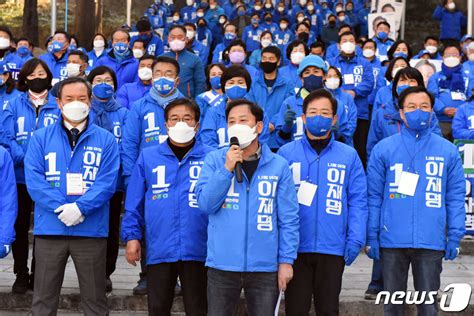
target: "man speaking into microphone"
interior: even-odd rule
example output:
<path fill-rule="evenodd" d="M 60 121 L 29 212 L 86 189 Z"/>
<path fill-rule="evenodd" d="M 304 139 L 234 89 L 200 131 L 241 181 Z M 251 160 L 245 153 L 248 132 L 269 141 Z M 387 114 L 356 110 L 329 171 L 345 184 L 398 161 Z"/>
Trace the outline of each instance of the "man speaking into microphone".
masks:
<path fill-rule="evenodd" d="M 209 153 L 204 162 L 196 188 L 197 197 L 199 208 L 209 215 L 207 254 L 206 264 L 208 268 L 208 316 L 236 315 L 241 290 L 244 289 L 247 308 L 249 315 L 273 315 L 280 291 L 284 291 L 293 274 L 292 264 L 296 258 L 299 240 L 299 229 L 298 204 L 291 171 L 286 161 L 281 157 L 273 153 L 267 145 L 258 143 L 258 135 L 263 131 L 263 110 L 256 104 L 244 99 L 237 99 L 228 103 L 226 110 L 227 127 L 231 146 Z"/>

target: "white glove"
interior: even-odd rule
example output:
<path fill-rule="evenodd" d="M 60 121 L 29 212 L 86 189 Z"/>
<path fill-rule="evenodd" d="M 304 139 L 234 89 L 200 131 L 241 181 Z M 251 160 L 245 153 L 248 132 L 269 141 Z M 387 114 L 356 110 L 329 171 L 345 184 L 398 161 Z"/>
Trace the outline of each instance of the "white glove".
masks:
<path fill-rule="evenodd" d="M 62 221 L 68 227 L 77 225 L 83 222 L 84 221 L 84 217 L 81 212 L 76 203 L 71 203 L 69 204 L 65 204 L 59 207 L 55 210 L 54 209 L 54 213 L 61 213 L 58 217 L 58 219 Z"/>

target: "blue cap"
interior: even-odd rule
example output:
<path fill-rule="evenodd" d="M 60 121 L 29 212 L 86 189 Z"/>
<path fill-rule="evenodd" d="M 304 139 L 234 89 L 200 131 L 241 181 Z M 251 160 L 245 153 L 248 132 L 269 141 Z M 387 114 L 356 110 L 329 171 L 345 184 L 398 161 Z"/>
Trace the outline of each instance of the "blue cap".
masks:
<path fill-rule="evenodd" d="M 472 35 L 467 34 L 465 35 L 461 38 L 461 42 L 463 42 L 469 39 L 474 40 L 474 36 Z"/>
<path fill-rule="evenodd" d="M 308 67 L 313 66 L 321 69 L 326 73 L 328 69 L 327 65 L 322 58 L 316 55 L 314 55 L 310 54 L 303 59 L 299 65 L 297 72 L 298 76 L 300 76 L 303 71 Z"/>
<path fill-rule="evenodd" d="M 11 71 L 10 70 L 10 69 L 6 61 L 0 61 L 0 74 L 4 74 Z"/>
<path fill-rule="evenodd" d="M 418 55 L 420 57 L 426 54 L 430 55 L 431 56 L 430 52 L 428 50 L 424 49 L 420 51 Z"/>

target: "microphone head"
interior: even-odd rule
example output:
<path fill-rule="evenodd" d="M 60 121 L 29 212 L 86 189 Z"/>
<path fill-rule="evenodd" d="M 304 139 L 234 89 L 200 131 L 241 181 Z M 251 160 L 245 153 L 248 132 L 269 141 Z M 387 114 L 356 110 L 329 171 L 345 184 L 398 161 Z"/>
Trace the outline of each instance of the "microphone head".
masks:
<path fill-rule="evenodd" d="M 235 137 L 231 137 L 230 140 L 230 146 L 231 146 L 235 145 L 240 146 L 239 143 L 238 138 L 234 136 Z"/>

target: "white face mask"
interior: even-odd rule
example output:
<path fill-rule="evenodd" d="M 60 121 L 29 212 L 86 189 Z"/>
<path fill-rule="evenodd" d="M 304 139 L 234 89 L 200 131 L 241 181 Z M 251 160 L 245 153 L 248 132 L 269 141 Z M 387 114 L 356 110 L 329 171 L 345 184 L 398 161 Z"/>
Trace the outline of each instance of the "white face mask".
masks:
<path fill-rule="evenodd" d="M 185 48 L 186 44 L 185 41 L 179 40 L 177 39 L 170 42 L 169 41 L 169 45 L 172 51 L 177 52 L 181 51 Z"/>
<path fill-rule="evenodd" d="M 339 88 L 340 80 L 339 78 L 328 78 L 327 80 L 326 78 L 325 86 L 329 89 L 334 90 L 338 88 Z"/>
<path fill-rule="evenodd" d="M 102 40 L 96 40 L 93 42 L 93 46 L 95 50 L 99 50 L 104 49 L 105 45 L 105 42 Z"/>
<path fill-rule="evenodd" d="M 342 22 L 345 20 L 345 16 L 339 16 L 338 19 L 341 23 Z"/>
<path fill-rule="evenodd" d="M 267 39 L 263 39 L 261 42 L 262 47 L 265 48 L 269 46 L 272 42 L 271 40 Z"/>
<path fill-rule="evenodd" d="M 187 7 L 188 6 L 192 6 L 194 3 L 194 1 L 192 0 L 186 0 Z"/>
<path fill-rule="evenodd" d="M 286 23 L 282 23 L 281 22 L 280 27 L 282 30 L 286 30 L 287 28 L 287 24 Z"/>
<path fill-rule="evenodd" d="M 258 5 L 256 6 L 255 7 L 256 12 L 257 11 L 261 10 L 262 7 Z"/>
<path fill-rule="evenodd" d="M 78 64 L 68 63 L 66 66 L 67 73 L 69 78 L 77 77 L 80 73 L 80 66 L 82 66 Z"/>
<path fill-rule="evenodd" d="M 367 58 L 371 58 L 375 55 L 375 51 L 371 49 L 364 49 L 363 52 L 363 56 Z"/>
<path fill-rule="evenodd" d="M 469 61 L 474 61 L 474 53 L 470 53 L 468 56 Z"/>
<path fill-rule="evenodd" d="M 307 8 L 309 11 L 313 11 L 314 10 L 314 6 L 312 5 L 308 5 Z"/>
<path fill-rule="evenodd" d="M 354 43 L 350 42 L 346 42 L 341 45 L 341 49 L 344 53 L 348 54 L 352 54 L 355 50 L 356 46 Z"/>
<path fill-rule="evenodd" d="M 202 12 L 197 12 L 196 16 L 199 17 L 203 17 L 204 15 L 204 13 Z"/>
<path fill-rule="evenodd" d="M 189 29 L 186 33 L 186 38 L 187 36 L 188 40 L 194 39 L 195 36 L 195 32 L 193 31 L 189 31 Z"/>
<path fill-rule="evenodd" d="M 0 49 L 5 49 L 9 47 L 10 47 L 10 40 L 8 38 L 0 37 Z"/>
<path fill-rule="evenodd" d="M 302 52 L 292 52 L 290 58 L 291 56 L 291 62 L 296 65 L 299 65 L 304 58 L 305 58 L 305 54 Z"/>
<path fill-rule="evenodd" d="M 132 50 L 134 58 L 138 59 L 142 57 L 144 54 L 144 52 L 140 49 L 134 49 Z"/>
<path fill-rule="evenodd" d="M 152 69 L 147 67 L 143 67 L 138 70 L 138 76 L 140 79 L 145 81 L 153 79 L 152 78 Z"/>
<path fill-rule="evenodd" d="M 431 54 L 435 54 L 437 51 L 439 49 L 435 46 L 428 45 L 430 46 L 426 46 L 425 49 Z"/>
<path fill-rule="evenodd" d="M 88 104 L 78 101 L 74 101 L 63 105 L 62 113 L 68 120 L 75 123 L 79 123 L 84 121 L 87 117 L 89 113 L 90 108 L 89 108 Z"/>
<path fill-rule="evenodd" d="M 395 77 L 399 70 L 403 69 L 403 67 L 395 67 L 397 68 L 393 68 L 392 71 L 392 78 L 396 78 Z"/>
<path fill-rule="evenodd" d="M 460 59 L 457 57 L 448 57 L 444 59 L 443 62 L 447 67 L 455 67 L 459 65 L 460 63 Z"/>
<path fill-rule="evenodd" d="M 168 136 L 175 142 L 181 144 L 187 143 L 191 141 L 195 136 L 196 132 L 195 131 L 195 127 L 191 127 L 186 124 L 188 123 L 182 122 L 177 122 L 175 126 L 169 128 L 168 132 Z"/>
<path fill-rule="evenodd" d="M 449 10 L 453 10 L 457 7 L 456 6 L 454 2 L 452 2 L 448 4 L 447 7 Z"/>
<path fill-rule="evenodd" d="M 229 127 L 227 132 L 229 140 L 233 137 L 237 137 L 241 149 L 248 147 L 257 136 L 256 130 L 256 126 L 253 127 L 253 128 L 247 125 L 239 124 L 235 124 L 230 127 Z"/>

